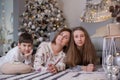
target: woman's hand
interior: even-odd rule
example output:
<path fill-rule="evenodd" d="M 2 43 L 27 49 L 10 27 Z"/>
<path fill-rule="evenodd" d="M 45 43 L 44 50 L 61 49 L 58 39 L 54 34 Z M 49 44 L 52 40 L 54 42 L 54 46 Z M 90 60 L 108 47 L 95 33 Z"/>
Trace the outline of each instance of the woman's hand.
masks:
<path fill-rule="evenodd" d="M 49 72 L 54 73 L 54 74 L 58 72 L 57 67 L 55 65 L 51 64 L 49 64 L 47 69 Z"/>

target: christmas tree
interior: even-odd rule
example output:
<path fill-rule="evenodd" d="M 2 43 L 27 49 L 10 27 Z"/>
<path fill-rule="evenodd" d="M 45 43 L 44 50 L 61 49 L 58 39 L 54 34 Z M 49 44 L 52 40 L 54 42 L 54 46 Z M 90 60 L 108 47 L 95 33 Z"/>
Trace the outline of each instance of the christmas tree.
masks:
<path fill-rule="evenodd" d="M 51 32 L 54 32 L 64 27 L 66 27 L 65 23 L 65 19 L 63 15 L 63 13 L 59 8 L 58 2 L 55 0 L 26 0 L 25 3 L 26 1 L 25 8 L 26 9 L 25 12 L 24 11 L 22 15 L 20 15 L 20 23 L 19 32 L 28 32 L 32 34 L 34 39 L 35 44 L 39 42 L 45 41 L 49 41 L 50 40 L 50 36 Z"/>

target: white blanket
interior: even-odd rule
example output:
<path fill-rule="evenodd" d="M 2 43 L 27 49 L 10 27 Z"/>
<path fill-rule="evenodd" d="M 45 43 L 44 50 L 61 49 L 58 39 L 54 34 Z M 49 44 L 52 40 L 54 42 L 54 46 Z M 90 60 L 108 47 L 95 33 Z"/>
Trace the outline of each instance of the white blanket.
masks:
<path fill-rule="evenodd" d="M 91 72 L 75 71 L 77 72 L 74 71 L 66 70 L 61 72 L 60 72 L 56 74 L 54 74 L 47 72 L 43 72 L 35 71 L 31 73 L 18 75 L 3 75 L 5 74 L 0 75 L 0 80 L 107 80 L 104 72 L 97 72 L 99 71 Z"/>

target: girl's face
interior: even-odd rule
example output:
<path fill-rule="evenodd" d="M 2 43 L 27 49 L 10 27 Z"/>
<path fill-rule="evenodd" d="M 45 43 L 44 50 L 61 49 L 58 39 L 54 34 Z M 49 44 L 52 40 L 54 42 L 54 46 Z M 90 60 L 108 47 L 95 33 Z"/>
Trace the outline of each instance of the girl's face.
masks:
<path fill-rule="evenodd" d="M 84 45 L 85 41 L 85 36 L 84 32 L 80 30 L 77 30 L 73 32 L 73 36 L 75 44 L 79 47 L 82 47 Z"/>
<path fill-rule="evenodd" d="M 34 46 L 30 43 L 19 43 L 18 46 L 20 50 L 23 54 L 29 54 L 33 47 Z"/>
<path fill-rule="evenodd" d="M 70 33 L 68 31 L 64 31 L 62 32 L 57 36 L 56 40 L 56 44 L 58 44 L 64 47 L 65 46 L 67 45 L 70 39 Z"/>

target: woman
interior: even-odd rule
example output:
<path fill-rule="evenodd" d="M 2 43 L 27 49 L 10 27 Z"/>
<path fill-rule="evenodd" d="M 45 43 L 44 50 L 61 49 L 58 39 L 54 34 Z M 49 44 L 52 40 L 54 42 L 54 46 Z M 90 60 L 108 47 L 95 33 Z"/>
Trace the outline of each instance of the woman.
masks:
<path fill-rule="evenodd" d="M 52 73 L 56 73 L 65 69 L 65 62 L 64 64 L 65 53 L 66 53 L 69 46 L 71 34 L 71 30 L 67 28 L 64 28 L 62 29 L 57 33 L 52 42 L 42 42 L 39 46 L 35 55 L 34 68 L 36 70 L 47 70 Z"/>
<path fill-rule="evenodd" d="M 69 67 L 73 67 L 79 65 L 80 65 L 82 70 L 87 71 L 92 71 L 94 70 L 94 66 L 96 63 L 96 52 L 93 44 L 92 43 L 90 38 L 86 30 L 82 27 L 78 27 L 74 28 L 72 33 L 73 33 L 72 37 L 74 38 L 72 39 L 70 44 L 71 46 L 69 48 L 68 53 L 67 51 L 66 63 L 68 66 Z"/>

